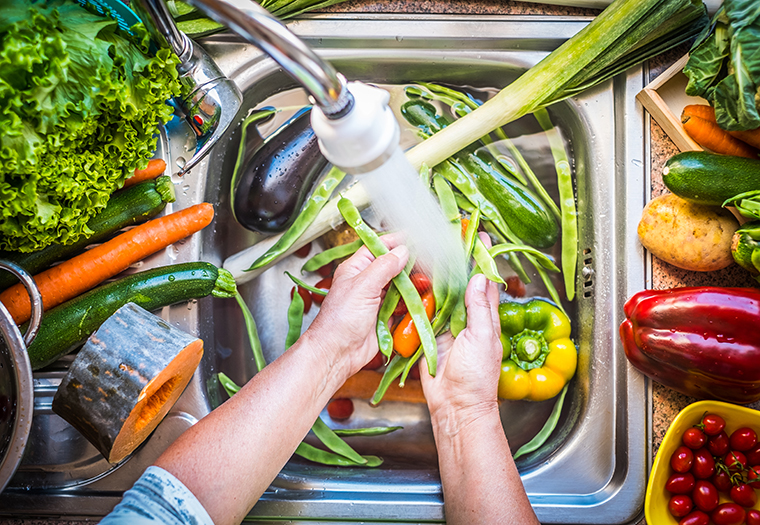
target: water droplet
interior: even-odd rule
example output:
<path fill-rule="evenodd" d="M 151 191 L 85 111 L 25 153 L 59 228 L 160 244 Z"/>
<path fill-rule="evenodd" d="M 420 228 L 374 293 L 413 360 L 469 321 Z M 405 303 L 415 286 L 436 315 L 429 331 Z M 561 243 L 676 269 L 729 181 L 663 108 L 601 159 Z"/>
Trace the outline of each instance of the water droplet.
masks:
<path fill-rule="evenodd" d="M 180 156 L 176 159 L 176 164 L 178 168 L 183 169 L 186 164 L 186 160 L 184 157 Z"/>
<path fill-rule="evenodd" d="M 176 260 L 179 254 L 179 251 L 177 247 L 173 245 L 169 245 L 166 249 L 166 252 L 168 256 L 171 260 Z"/>
<path fill-rule="evenodd" d="M 174 275 L 170 275 L 168 278 L 169 281 L 171 282 L 175 281 L 176 277 Z"/>
<path fill-rule="evenodd" d="M 643 166 L 643 162 L 641 160 L 637 159 L 632 159 L 632 164 L 637 167 L 641 167 Z"/>

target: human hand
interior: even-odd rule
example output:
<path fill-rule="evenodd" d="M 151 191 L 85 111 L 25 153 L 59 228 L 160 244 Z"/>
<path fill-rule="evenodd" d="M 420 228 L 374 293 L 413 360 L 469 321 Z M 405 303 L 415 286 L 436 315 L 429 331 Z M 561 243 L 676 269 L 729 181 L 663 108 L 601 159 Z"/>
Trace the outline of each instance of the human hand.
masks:
<path fill-rule="evenodd" d="M 438 338 L 439 357 L 437 374 L 434 378 L 429 375 L 425 366 L 420 366 L 422 386 L 433 421 L 444 420 L 457 425 L 466 423 L 470 419 L 498 408 L 497 399 L 497 390 L 502 350 L 500 339 L 500 326 L 498 314 L 498 291 L 495 283 L 488 280 L 481 274 L 476 274 L 469 282 L 465 295 L 465 303 L 467 310 L 467 326 L 455 339 L 448 333 Z"/>
<path fill-rule="evenodd" d="M 384 293 L 384 287 L 404 269 L 409 257 L 408 249 L 400 243 L 400 235 L 383 235 L 380 240 L 392 251 L 376 259 L 364 245 L 336 269 L 330 290 L 323 303 L 318 314 L 304 335 L 325 353 L 327 359 L 331 360 L 331 369 L 336 366 L 345 373 L 347 378 L 356 373 L 375 356 L 378 350 L 376 331 L 377 316 Z"/>

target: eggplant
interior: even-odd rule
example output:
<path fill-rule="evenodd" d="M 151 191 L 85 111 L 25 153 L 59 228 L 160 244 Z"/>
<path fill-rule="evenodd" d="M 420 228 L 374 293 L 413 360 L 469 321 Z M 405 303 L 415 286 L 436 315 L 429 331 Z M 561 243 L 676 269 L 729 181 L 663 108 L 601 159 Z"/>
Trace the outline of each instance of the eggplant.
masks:
<path fill-rule="evenodd" d="M 282 232 L 294 221 L 314 183 L 328 162 L 321 153 L 316 136 L 310 125 L 310 108 L 304 108 L 264 140 L 256 133 L 241 146 L 247 150 L 240 165 L 236 166 L 233 181 L 232 211 L 236 220 L 247 229 L 266 234 Z"/>

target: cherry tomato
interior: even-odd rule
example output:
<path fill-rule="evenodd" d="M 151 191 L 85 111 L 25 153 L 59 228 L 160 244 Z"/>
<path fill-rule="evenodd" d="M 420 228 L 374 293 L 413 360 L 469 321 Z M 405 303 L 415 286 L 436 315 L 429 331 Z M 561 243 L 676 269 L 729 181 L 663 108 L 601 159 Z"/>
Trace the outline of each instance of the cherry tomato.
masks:
<path fill-rule="evenodd" d="M 744 521 L 747 512 L 740 506 L 734 503 L 723 503 L 716 508 L 710 515 L 711 520 L 717 525 L 741 525 Z"/>
<path fill-rule="evenodd" d="M 668 505 L 669 512 L 675 517 L 680 518 L 685 516 L 690 513 L 693 507 L 692 499 L 687 495 L 675 495 L 670 498 Z"/>
<path fill-rule="evenodd" d="M 756 488 L 760 488 L 760 472 L 760 465 L 755 465 L 748 469 L 747 473 L 747 477 L 748 483 L 751 487 Z M 752 481 L 756 479 L 758 481 Z"/>
<path fill-rule="evenodd" d="M 754 430 L 748 427 L 743 427 L 736 430 L 730 435 L 729 441 L 732 450 L 744 452 L 744 451 L 748 451 L 757 444 L 757 435 Z"/>
<path fill-rule="evenodd" d="M 406 314 L 407 312 L 407 308 L 405 303 L 403 299 L 400 299 L 392 315 L 395 316 L 402 316 Z"/>
<path fill-rule="evenodd" d="M 691 470 L 696 479 L 709 479 L 715 472 L 715 461 L 708 449 L 703 447 L 693 452 L 693 464 Z"/>
<path fill-rule="evenodd" d="M 334 263 L 330 262 L 317 269 L 316 271 L 320 276 L 324 277 L 328 277 L 332 275 L 334 270 Z"/>
<path fill-rule="evenodd" d="M 511 296 L 517 298 L 524 297 L 526 293 L 526 289 L 525 284 L 521 281 L 519 277 L 515 276 L 511 276 L 506 279 L 507 288 L 506 286 L 506 293 Z"/>
<path fill-rule="evenodd" d="M 725 470 L 718 470 L 711 479 L 711 481 L 716 488 L 721 492 L 729 492 L 732 486 L 730 476 Z"/>
<path fill-rule="evenodd" d="M 352 399 L 347 398 L 338 398 L 330 401 L 327 406 L 328 415 L 334 420 L 342 420 L 347 419 L 352 415 L 354 408 Z"/>
<path fill-rule="evenodd" d="M 366 370 L 375 370 L 381 367 L 384 361 L 384 357 L 382 353 L 378 351 L 374 357 L 361 369 Z"/>
<path fill-rule="evenodd" d="M 729 439 L 728 434 L 724 431 L 722 431 L 717 434 L 709 438 L 707 446 L 708 450 L 715 456 L 724 456 L 730 449 Z"/>
<path fill-rule="evenodd" d="M 699 510 L 695 510 L 683 518 L 679 521 L 679 525 L 709 525 L 709 516 L 705 513 Z"/>
<path fill-rule="evenodd" d="M 304 303 L 304 308 L 303 313 L 306 314 L 308 313 L 311 307 L 312 303 L 312 296 L 310 292 L 304 288 L 295 286 L 291 289 L 290 296 L 291 300 L 297 287 L 299 294 L 302 298 Z"/>
<path fill-rule="evenodd" d="M 723 463 L 728 467 L 729 471 L 733 472 L 743 470 L 746 466 L 746 458 L 742 452 L 736 451 L 729 451 L 723 458 Z"/>
<path fill-rule="evenodd" d="M 665 486 L 666 490 L 672 494 L 688 494 L 695 488 L 695 477 L 690 473 L 673 473 L 668 479 Z"/>
<path fill-rule="evenodd" d="M 311 243 L 307 243 L 307 244 L 300 248 L 294 252 L 293 253 L 296 257 L 303 258 L 304 258 L 309 255 L 309 254 L 311 250 Z"/>
<path fill-rule="evenodd" d="M 760 525 L 760 511 L 755 509 L 751 509 L 747 511 L 745 521 L 746 519 L 746 525 Z"/>
<path fill-rule="evenodd" d="M 700 480 L 696 482 L 692 495 L 693 501 L 698 509 L 704 512 L 710 512 L 718 506 L 719 500 L 719 494 L 717 488 L 710 482 L 704 480 Z"/>
<path fill-rule="evenodd" d="M 326 277 L 317 282 L 314 287 L 319 289 L 328 290 L 331 288 L 332 282 L 332 277 Z M 318 305 L 321 305 L 324 300 L 325 296 L 315 293 L 311 293 L 313 302 Z"/>
<path fill-rule="evenodd" d="M 745 455 L 749 465 L 760 465 L 760 441 L 756 445 L 749 450 L 745 452 Z"/>
<path fill-rule="evenodd" d="M 416 272 L 412 274 L 411 273 L 410 278 L 416 289 L 419 294 L 423 294 L 431 288 L 432 284 L 429 278 L 425 274 L 418 272 Z"/>
<path fill-rule="evenodd" d="M 701 421 L 701 425 L 704 432 L 706 434 L 709 436 L 713 436 L 718 434 L 724 430 L 726 424 L 724 419 L 720 416 L 716 414 L 706 414 Z"/>
<path fill-rule="evenodd" d="M 733 502 L 747 508 L 753 507 L 757 502 L 757 495 L 752 487 L 745 483 L 740 483 L 732 487 L 730 491 L 730 497 Z"/>
<path fill-rule="evenodd" d="M 671 457 L 670 462 L 671 467 L 675 472 L 684 473 L 689 471 L 692 467 L 694 458 L 694 454 L 692 450 L 685 446 L 681 446 L 676 449 Z"/>
<path fill-rule="evenodd" d="M 700 429 L 695 427 L 691 427 L 684 432 L 682 436 L 682 440 L 683 444 L 690 448 L 695 450 L 701 448 L 705 445 L 706 441 L 706 435 Z"/>

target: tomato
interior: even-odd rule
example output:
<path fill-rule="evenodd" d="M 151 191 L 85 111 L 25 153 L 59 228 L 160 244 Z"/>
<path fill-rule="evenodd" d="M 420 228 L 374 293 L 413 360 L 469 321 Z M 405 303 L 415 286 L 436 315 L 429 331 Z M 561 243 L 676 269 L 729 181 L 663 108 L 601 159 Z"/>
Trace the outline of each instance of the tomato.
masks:
<path fill-rule="evenodd" d="M 706 435 L 700 429 L 695 427 L 691 427 L 684 432 L 682 436 L 682 440 L 683 444 L 690 448 L 695 450 L 701 448 L 705 445 L 706 441 Z"/>
<path fill-rule="evenodd" d="M 332 284 L 332 277 L 325 277 L 316 283 L 314 286 L 316 288 L 325 290 L 329 290 Z M 315 293 L 311 293 L 312 301 L 316 304 L 321 305 L 324 300 L 325 296 Z"/>
<path fill-rule="evenodd" d="M 673 473 L 668 479 L 665 486 L 666 490 L 672 494 L 688 494 L 695 488 L 695 477 L 690 473 Z"/>
<path fill-rule="evenodd" d="M 347 398 L 338 398 L 330 401 L 327 406 L 328 415 L 334 420 L 342 420 L 347 419 L 352 415 L 354 408 L 352 399 Z"/>
<path fill-rule="evenodd" d="M 670 462 L 671 467 L 674 471 L 682 473 L 688 472 L 692 467 L 694 458 L 694 454 L 692 450 L 685 446 L 681 446 L 676 449 L 671 457 Z"/>
<path fill-rule="evenodd" d="M 747 472 L 747 477 L 748 483 L 751 487 L 756 488 L 760 488 L 760 472 L 760 465 L 753 465 Z M 752 481 L 756 479 L 758 481 Z"/>
<path fill-rule="evenodd" d="M 378 351 L 374 357 L 361 369 L 366 370 L 375 370 L 379 368 L 383 365 L 384 361 L 384 357 L 382 353 Z"/>
<path fill-rule="evenodd" d="M 690 513 L 693 507 L 693 503 L 690 497 L 686 495 L 675 495 L 670 498 L 668 505 L 668 510 L 673 516 L 678 518 L 683 517 Z"/>
<path fill-rule="evenodd" d="M 749 465 L 760 465 L 760 441 L 756 445 L 749 450 L 745 452 L 745 455 Z"/>
<path fill-rule="evenodd" d="M 297 250 L 293 253 L 296 257 L 303 258 L 304 258 L 309 255 L 309 254 L 311 250 L 311 243 L 307 243 L 307 244 Z"/>
<path fill-rule="evenodd" d="M 402 316 L 406 314 L 407 312 L 407 308 L 405 303 L 403 299 L 400 299 L 392 315 L 395 316 Z"/>
<path fill-rule="evenodd" d="M 751 509 L 747 511 L 746 518 L 746 525 L 760 525 L 760 511 L 755 509 Z"/>
<path fill-rule="evenodd" d="M 742 452 L 736 451 L 729 451 L 723 458 L 723 463 L 728 467 L 729 471 L 733 472 L 745 469 L 747 463 L 746 458 Z"/>
<path fill-rule="evenodd" d="M 711 520 L 717 525 L 741 525 L 744 521 L 747 512 L 740 506 L 734 503 L 723 503 L 716 508 L 710 515 Z"/>
<path fill-rule="evenodd" d="M 717 434 L 709 438 L 707 446 L 708 450 L 715 456 L 724 456 L 730 449 L 729 439 L 728 434 L 724 431 L 722 431 Z"/>
<path fill-rule="evenodd" d="M 724 470 L 720 470 L 715 473 L 711 479 L 711 482 L 715 485 L 718 490 L 722 492 L 729 492 L 732 486 L 730 475 Z"/>
<path fill-rule="evenodd" d="M 709 516 L 705 513 L 699 510 L 695 510 L 679 521 L 679 525 L 709 525 Z"/>
<path fill-rule="evenodd" d="M 754 447 L 757 443 L 757 435 L 754 430 L 748 427 L 742 427 L 732 432 L 729 439 L 730 445 L 732 450 L 744 452 L 744 451 L 748 451 Z"/>
<path fill-rule="evenodd" d="M 512 297 L 519 298 L 524 297 L 526 293 L 526 289 L 525 284 L 521 281 L 519 277 L 515 276 L 511 276 L 506 279 L 506 293 Z"/>
<path fill-rule="evenodd" d="M 719 494 L 717 488 L 710 482 L 703 480 L 696 481 L 695 487 L 692 493 L 693 502 L 699 510 L 706 512 L 710 512 L 718 506 L 719 500 Z"/>
<path fill-rule="evenodd" d="M 412 274 L 411 273 L 410 278 L 416 289 L 419 294 L 423 294 L 431 288 L 432 284 L 429 278 L 425 274 L 418 272 L 416 272 Z"/>
<path fill-rule="evenodd" d="M 730 497 L 733 502 L 747 508 L 753 507 L 757 502 L 757 495 L 752 487 L 745 483 L 740 483 L 732 487 L 730 491 Z"/>
<path fill-rule="evenodd" d="M 304 308 L 303 313 L 306 314 L 308 313 L 311 307 L 312 303 L 312 296 L 310 292 L 304 288 L 294 286 L 291 290 L 290 295 L 291 301 L 293 297 L 297 287 L 299 294 L 303 300 L 304 304 Z"/>
<path fill-rule="evenodd" d="M 713 436 L 718 434 L 724 430 L 726 424 L 724 419 L 720 416 L 716 414 L 706 414 L 701 421 L 701 425 L 704 432 L 706 434 L 709 436 Z"/>
<path fill-rule="evenodd" d="M 334 270 L 334 263 L 330 262 L 317 269 L 316 271 L 320 276 L 324 277 L 328 277 L 332 275 Z"/>
<path fill-rule="evenodd" d="M 707 448 L 701 448 L 693 452 L 693 464 L 691 470 L 696 479 L 706 479 L 711 477 L 715 472 L 715 460 Z"/>

